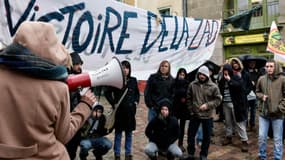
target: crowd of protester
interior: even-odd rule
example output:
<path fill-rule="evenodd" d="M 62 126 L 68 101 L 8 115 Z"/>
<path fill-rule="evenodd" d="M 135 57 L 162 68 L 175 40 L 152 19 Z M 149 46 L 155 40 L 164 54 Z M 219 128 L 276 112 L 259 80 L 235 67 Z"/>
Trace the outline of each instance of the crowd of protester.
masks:
<path fill-rule="evenodd" d="M 0 70 L 1 80 L 0 87 L 7 90 L 1 95 L 0 115 L 4 120 L 0 122 L 2 128 L 7 128 L 0 135 L 0 159 L 75 159 L 80 147 L 79 156 L 81 160 L 87 159 L 88 154 L 91 149 L 96 160 L 101 160 L 113 146 L 114 160 L 121 160 L 121 148 L 122 134 L 125 133 L 124 154 L 126 160 L 132 160 L 133 132 L 136 128 L 136 111 L 140 98 L 137 79 L 131 75 L 131 63 L 125 59 L 121 63 L 126 83 L 122 89 L 104 86 L 103 93 L 112 108 L 116 110 L 114 128 L 114 142 L 105 137 L 112 132 L 105 127 L 107 118 L 104 113 L 104 106 L 99 104 L 95 105 L 96 97 L 90 90 L 83 94 L 79 91 L 70 92 L 64 82 L 68 74 L 81 74 L 83 62 L 77 52 L 69 54 L 57 39 L 53 28 L 49 24 L 41 22 L 25 22 L 20 25 L 13 43 L 0 52 Z M 176 77 L 171 77 L 171 63 L 165 59 L 159 64 L 157 72 L 149 75 L 144 92 L 144 98 L 148 111 L 148 120 L 145 130 L 145 134 L 148 140 L 144 150 L 147 156 L 152 160 L 156 160 L 160 154 L 169 160 L 178 159 L 195 160 L 196 143 L 201 147 L 199 155 L 199 160 L 206 160 L 211 143 L 213 132 L 214 122 L 224 122 L 224 137 L 222 145 L 231 145 L 234 134 L 239 136 L 241 143 L 240 148 L 241 152 L 248 152 L 248 132 L 258 132 L 258 159 L 266 160 L 267 139 L 271 132 L 274 143 L 274 160 L 283 160 L 283 133 L 285 106 L 285 79 L 281 65 L 273 60 L 268 60 L 261 65 L 257 66 L 255 59 L 242 60 L 238 57 L 233 57 L 220 66 L 217 73 L 211 65 L 204 64 L 199 67 L 194 74 L 188 74 L 185 68 L 179 68 Z M 187 144 L 183 144 L 185 131 L 187 135 Z M 214 116 L 217 112 L 219 116 L 215 121 Z M 33 38 L 30 33 L 38 33 Z M 32 83 L 33 87 L 26 85 Z M 258 129 L 255 124 L 259 123 Z M 189 121 L 188 126 L 185 121 Z"/>

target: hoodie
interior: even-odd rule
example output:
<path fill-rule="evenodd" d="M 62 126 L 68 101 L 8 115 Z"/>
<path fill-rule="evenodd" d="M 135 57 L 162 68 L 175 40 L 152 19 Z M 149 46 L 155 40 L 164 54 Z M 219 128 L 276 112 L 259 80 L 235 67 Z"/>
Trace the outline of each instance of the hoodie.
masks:
<path fill-rule="evenodd" d="M 259 100 L 258 109 L 259 107 L 260 115 L 264 117 L 275 118 L 284 118 L 285 108 L 285 78 L 282 74 L 280 65 L 278 63 L 274 62 L 274 68 L 275 66 L 274 72 L 272 77 L 269 77 L 268 73 L 260 77 L 257 83 L 256 88 L 256 94 Z M 267 101 L 263 101 L 262 99 L 264 95 L 268 95 Z"/>

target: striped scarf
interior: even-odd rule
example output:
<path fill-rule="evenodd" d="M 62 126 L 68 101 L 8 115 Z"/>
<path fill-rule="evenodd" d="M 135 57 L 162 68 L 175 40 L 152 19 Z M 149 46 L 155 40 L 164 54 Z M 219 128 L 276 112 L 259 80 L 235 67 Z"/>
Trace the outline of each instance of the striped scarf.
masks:
<path fill-rule="evenodd" d="M 1 52 L 0 53 L 0 64 L 4 65 L 11 69 L 19 71 L 37 78 L 43 79 L 54 80 L 64 81 L 67 78 L 68 74 L 67 70 L 65 66 L 62 66 L 56 65 L 34 54 L 28 49 L 18 44 L 15 43 L 10 45 Z"/>

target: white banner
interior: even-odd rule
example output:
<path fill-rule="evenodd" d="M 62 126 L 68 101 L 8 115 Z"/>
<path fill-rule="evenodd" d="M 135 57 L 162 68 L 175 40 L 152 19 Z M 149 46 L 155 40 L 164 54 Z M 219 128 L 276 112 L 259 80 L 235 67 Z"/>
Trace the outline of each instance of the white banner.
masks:
<path fill-rule="evenodd" d="M 11 43 L 17 29 L 22 22 L 26 20 L 35 21 L 45 21 L 53 24 L 60 39 L 70 52 L 74 51 L 79 52 L 84 62 L 83 69 L 90 70 L 94 70 L 106 64 L 114 55 L 121 60 L 130 60 L 132 67 L 132 75 L 141 80 L 147 79 L 150 74 L 158 70 L 159 64 L 162 60 L 166 60 L 170 61 L 172 69 L 172 75 L 176 76 L 176 71 L 181 67 L 185 67 L 187 71 L 191 71 L 198 67 L 212 56 L 214 49 L 216 40 L 219 33 L 221 20 L 199 19 L 173 16 L 165 17 L 159 17 L 151 12 L 111 0 L 30 0 L 0 0 L 0 12 L 2 16 L 0 20 L 0 40 L 5 46 Z"/>

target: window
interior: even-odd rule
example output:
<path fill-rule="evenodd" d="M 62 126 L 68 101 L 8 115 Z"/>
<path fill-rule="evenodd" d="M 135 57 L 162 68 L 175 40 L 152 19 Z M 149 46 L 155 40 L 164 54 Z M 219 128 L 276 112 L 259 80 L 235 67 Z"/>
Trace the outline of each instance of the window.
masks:
<path fill-rule="evenodd" d="M 259 8 L 254 11 L 252 15 L 254 17 L 259 17 L 263 15 L 262 9 L 262 4 L 262 0 L 252 0 L 251 3 L 252 9 L 258 6 Z M 260 6 L 261 6 L 260 8 L 259 5 Z"/>
<path fill-rule="evenodd" d="M 270 16 L 275 15 L 279 13 L 279 9 L 278 11 L 279 8 L 278 6 L 279 4 L 277 3 L 280 3 L 276 0 L 268 0 L 267 5 L 268 15 Z"/>
<path fill-rule="evenodd" d="M 170 8 L 161 8 L 163 9 L 159 9 L 159 14 L 163 16 L 164 15 L 170 15 Z"/>

